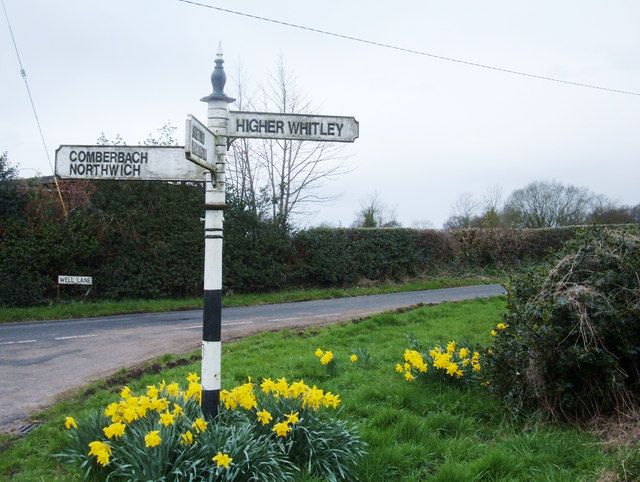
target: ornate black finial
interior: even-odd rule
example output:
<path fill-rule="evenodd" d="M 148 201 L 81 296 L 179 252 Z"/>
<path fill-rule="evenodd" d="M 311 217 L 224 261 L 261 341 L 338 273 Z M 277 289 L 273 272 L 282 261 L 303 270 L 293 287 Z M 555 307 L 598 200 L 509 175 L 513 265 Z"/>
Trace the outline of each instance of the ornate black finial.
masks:
<path fill-rule="evenodd" d="M 224 92 L 224 87 L 226 83 L 226 75 L 223 66 L 224 61 L 222 58 L 223 55 L 221 42 L 219 42 L 216 55 L 215 66 L 211 76 L 211 81 L 213 88 L 213 93 L 208 96 L 201 99 L 201 101 L 206 102 L 213 100 L 222 100 L 230 103 L 235 101 L 235 99 L 227 96 Z"/>

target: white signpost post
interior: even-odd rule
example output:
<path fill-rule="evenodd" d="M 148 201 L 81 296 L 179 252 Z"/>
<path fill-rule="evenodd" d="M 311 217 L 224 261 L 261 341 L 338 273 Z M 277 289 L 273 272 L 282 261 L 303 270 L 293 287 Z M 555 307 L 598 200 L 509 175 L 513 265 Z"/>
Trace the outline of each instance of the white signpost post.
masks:
<path fill-rule="evenodd" d="M 208 103 L 208 129 L 191 115 L 187 117 L 185 156 L 194 163 L 211 169 L 205 176 L 205 242 L 202 359 L 202 411 L 207 418 L 215 418 L 218 412 L 221 377 L 221 330 L 223 211 L 225 207 L 225 159 L 228 145 L 236 138 L 282 139 L 287 140 L 344 142 L 353 142 L 359 135 L 359 123 L 352 117 L 228 111 L 228 104 L 236 101 L 224 93 L 226 78 L 223 67 L 222 51 L 219 45 L 211 80 L 214 92 L 201 100 Z"/>
<path fill-rule="evenodd" d="M 201 380 L 202 384 L 201 407 L 205 418 L 212 419 L 217 416 L 220 396 L 222 276 L 223 214 L 225 207 L 225 157 L 229 144 L 236 138 L 278 139 L 307 141 L 352 142 L 359 136 L 359 123 L 352 117 L 229 111 L 228 104 L 236 101 L 224 93 L 226 78 L 223 67 L 222 51 L 219 45 L 211 80 L 214 92 L 201 100 L 207 103 L 207 127 L 190 114 L 186 119 L 185 147 L 127 146 L 80 146 L 62 145 L 56 152 L 55 174 L 63 179 L 192 181 L 205 183 L 205 226 L 204 295 Z"/>

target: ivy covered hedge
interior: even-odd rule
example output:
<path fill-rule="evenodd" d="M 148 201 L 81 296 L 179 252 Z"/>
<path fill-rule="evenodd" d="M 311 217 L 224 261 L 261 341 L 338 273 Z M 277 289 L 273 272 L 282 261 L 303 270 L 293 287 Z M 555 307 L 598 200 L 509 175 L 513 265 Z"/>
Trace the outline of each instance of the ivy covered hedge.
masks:
<path fill-rule="evenodd" d="M 45 303 L 55 299 L 57 274 L 94 276 L 92 299 L 150 298 L 198 296 L 202 290 L 203 236 L 203 194 L 200 186 L 176 183 L 66 182 L 62 187 L 71 213 L 66 220 L 62 215 L 56 195 L 49 185 L 22 186 L 20 207 L 0 219 L 0 305 L 23 306 Z M 322 228 L 285 233 L 228 195 L 229 208 L 225 213 L 224 288 L 236 292 L 266 291 L 298 287 L 350 285 L 364 279 L 377 280 L 397 279 L 454 270 L 477 271 L 489 268 L 508 269 L 539 260 L 576 235 L 578 228 L 531 230 L 477 230 L 447 231 L 403 229 L 344 229 Z M 79 296 L 81 290 L 65 287 L 62 296 Z"/>

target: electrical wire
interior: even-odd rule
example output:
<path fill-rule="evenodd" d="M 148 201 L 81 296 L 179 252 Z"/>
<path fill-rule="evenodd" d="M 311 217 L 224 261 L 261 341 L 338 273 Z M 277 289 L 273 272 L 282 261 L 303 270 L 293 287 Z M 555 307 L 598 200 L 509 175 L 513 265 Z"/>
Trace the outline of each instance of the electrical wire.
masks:
<path fill-rule="evenodd" d="M 609 88 L 597 85 L 571 81 L 504 68 L 494 66 L 435 54 L 427 52 L 398 46 L 333 32 L 283 21 L 275 19 L 207 4 L 192 0 L 177 0 L 178 2 L 206 8 L 226 13 L 289 27 L 358 42 L 364 44 L 376 46 L 432 58 L 444 61 L 456 63 L 478 68 L 486 69 L 531 78 L 598 90 L 613 93 L 636 96 L 640 96 L 640 92 L 628 91 Z"/>
<path fill-rule="evenodd" d="M 53 167 L 48 149 L 46 144 L 41 125 L 37 112 L 26 74 L 17 45 L 6 8 L 4 0 L 2 0 L 2 5 L 13 44 L 20 68 L 20 72 L 25 85 L 36 122 L 42 143 L 47 159 L 50 168 L 53 174 L 53 177 L 62 207 L 65 218 L 69 215 L 62 196 L 58 180 Z"/>

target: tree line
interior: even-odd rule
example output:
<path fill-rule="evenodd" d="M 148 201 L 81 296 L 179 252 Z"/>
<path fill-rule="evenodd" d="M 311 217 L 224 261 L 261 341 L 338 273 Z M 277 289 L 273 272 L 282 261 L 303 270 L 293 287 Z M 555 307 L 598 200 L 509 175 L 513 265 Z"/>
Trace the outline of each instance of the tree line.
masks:
<path fill-rule="evenodd" d="M 444 224 L 444 229 L 455 229 L 475 227 L 482 228 L 538 228 L 593 224 L 629 224 L 640 223 L 640 203 L 634 206 L 623 205 L 601 194 L 595 193 L 586 188 L 553 181 L 538 180 L 514 191 L 503 201 L 501 189 L 497 187 L 488 188 L 483 200 L 478 200 L 469 192 L 461 194 L 451 208 L 451 215 Z"/>

